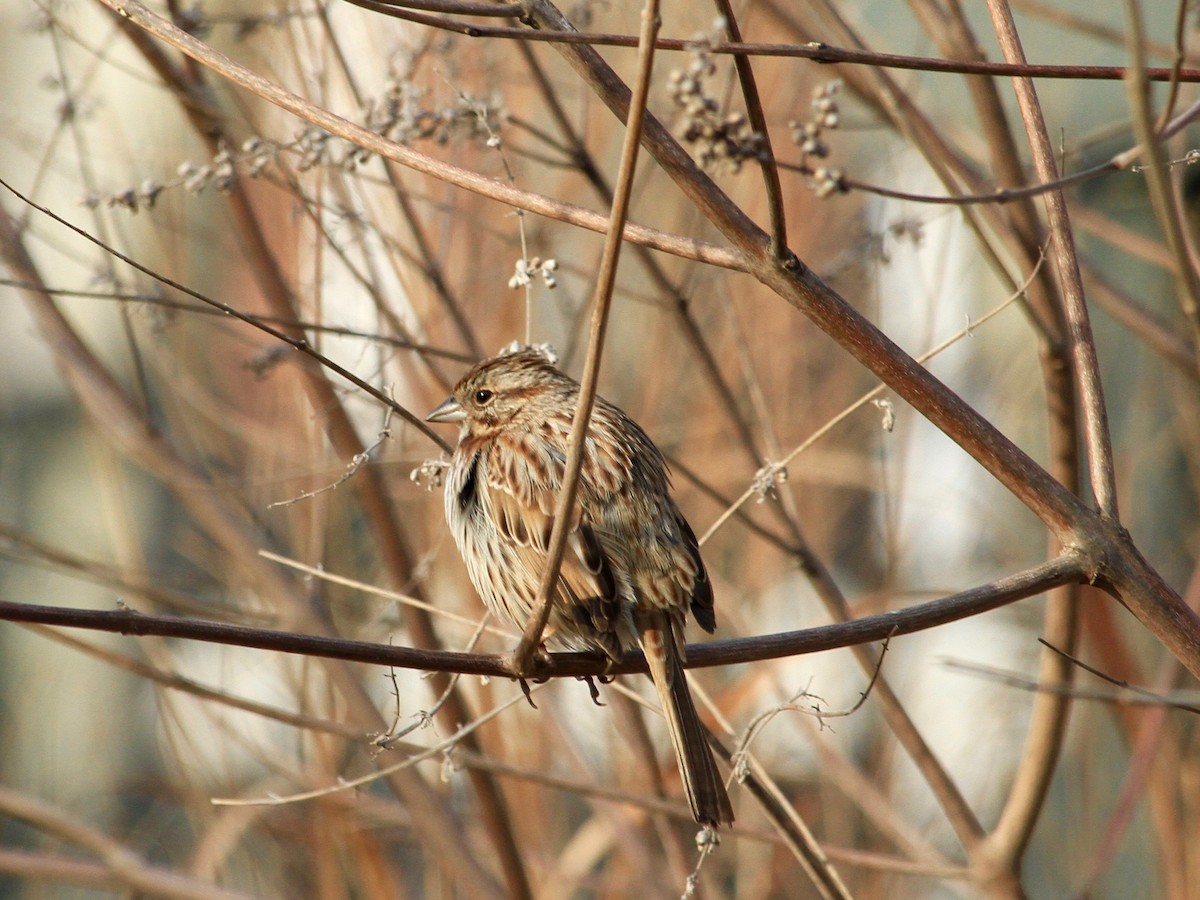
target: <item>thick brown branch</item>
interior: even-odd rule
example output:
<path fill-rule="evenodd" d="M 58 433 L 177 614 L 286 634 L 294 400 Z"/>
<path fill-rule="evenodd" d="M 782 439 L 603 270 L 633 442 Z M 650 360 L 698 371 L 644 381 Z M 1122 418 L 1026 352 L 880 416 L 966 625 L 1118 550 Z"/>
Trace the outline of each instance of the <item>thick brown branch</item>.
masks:
<path fill-rule="evenodd" d="M 104 611 L 75 609 L 0 601 L 0 620 L 28 622 L 141 636 L 156 635 L 402 668 L 483 676 L 506 676 L 510 674 L 504 656 L 426 650 L 169 616 L 145 615 L 129 610 Z M 1033 596 L 1059 585 L 1078 582 L 1087 576 L 1081 560 L 1069 554 L 979 587 L 904 609 L 842 623 L 749 638 L 688 645 L 686 668 L 721 666 L 793 656 L 885 640 L 889 637 L 913 633 L 966 618 Z M 533 678 L 593 676 L 647 672 L 642 654 L 631 651 L 615 664 L 596 654 L 556 653 L 533 661 Z"/>

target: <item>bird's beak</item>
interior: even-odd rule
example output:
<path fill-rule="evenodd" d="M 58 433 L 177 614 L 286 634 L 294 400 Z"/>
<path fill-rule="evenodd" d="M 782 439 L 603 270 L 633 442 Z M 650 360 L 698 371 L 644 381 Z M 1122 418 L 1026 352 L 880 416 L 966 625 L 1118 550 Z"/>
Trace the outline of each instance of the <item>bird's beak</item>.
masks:
<path fill-rule="evenodd" d="M 436 423 L 452 423 L 459 422 L 465 419 L 466 415 L 464 410 L 455 398 L 451 396 L 425 417 L 426 421 Z"/>

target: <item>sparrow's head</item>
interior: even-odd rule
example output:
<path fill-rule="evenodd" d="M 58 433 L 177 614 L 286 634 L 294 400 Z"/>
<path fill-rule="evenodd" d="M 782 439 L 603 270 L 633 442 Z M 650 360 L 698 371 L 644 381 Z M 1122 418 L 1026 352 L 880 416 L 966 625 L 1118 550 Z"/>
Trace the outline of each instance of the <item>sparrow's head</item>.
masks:
<path fill-rule="evenodd" d="M 437 423 L 460 423 L 464 433 L 482 434 L 504 427 L 530 422 L 558 407 L 563 400 L 570 400 L 579 388 L 576 382 L 558 370 L 541 350 L 526 349 L 482 361 L 465 374 L 453 389 L 451 396 L 428 415 L 425 420 Z"/>

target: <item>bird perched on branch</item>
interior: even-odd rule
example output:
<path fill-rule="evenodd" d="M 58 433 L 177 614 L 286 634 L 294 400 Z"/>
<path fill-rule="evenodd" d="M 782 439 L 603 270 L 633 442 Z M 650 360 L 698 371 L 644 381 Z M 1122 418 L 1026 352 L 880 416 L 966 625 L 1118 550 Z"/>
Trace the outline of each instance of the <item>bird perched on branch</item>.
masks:
<path fill-rule="evenodd" d="M 641 646 L 663 709 L 687 796 L 697 822 L 711 827 L 733 822 L 732 809 L 689 690 L 683 668 L 685 619 L 689 608 L 695 621 L 710 634 L 715 628 L 713 593 L 694 533 L 671 497 L 665 458 L 642 429 L 618 408 L 597 396 L 588 427 L 577 498 L 545 635 L 547 642 L 565 649 L 602 652 L 615 661 L 624 650 Z M 460 437 L 445 480 L 446 518 L 475 587 L 493 614 L 523 629 L 532 613 L 546 564 L 556 501 L 563 477 L 580 384 L 558 370 L 541 351 L 527 349 L 481 361 L 458 382 L 451 396 L 427 417 L 428 421 L 460 424 Z"/>

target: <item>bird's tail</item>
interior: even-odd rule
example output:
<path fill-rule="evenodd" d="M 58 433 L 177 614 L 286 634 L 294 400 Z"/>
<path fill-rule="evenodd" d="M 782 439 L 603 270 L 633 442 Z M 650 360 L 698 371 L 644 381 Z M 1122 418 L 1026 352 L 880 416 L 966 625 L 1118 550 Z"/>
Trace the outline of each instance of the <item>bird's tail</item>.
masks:
<path fill-rule="evenodd" d="M 642 630 L 643 649 L 666 719 L 671 740 L 677 759 L 684 787 L 695 819 L 700 824 L 715 827 L 733 822 L 734 818 L 729 798 L 708 745 L 706 730 L 700 720 L 688 687 L 673 631 L 667 617 L 663 615 L 662 627 L 647 627 Z"/>

